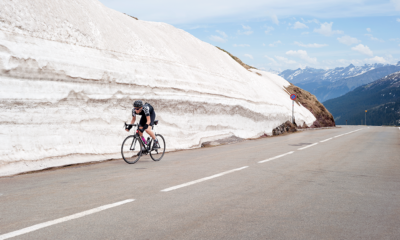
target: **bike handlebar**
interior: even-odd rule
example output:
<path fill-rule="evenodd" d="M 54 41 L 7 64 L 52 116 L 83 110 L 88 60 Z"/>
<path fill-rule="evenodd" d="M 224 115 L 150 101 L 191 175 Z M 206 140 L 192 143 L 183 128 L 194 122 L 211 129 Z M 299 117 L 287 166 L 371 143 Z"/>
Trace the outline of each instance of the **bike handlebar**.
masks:
<path fill-rule="evenodd" d="M 126 129 L 128 126 L 132 126 L 135 127 L 139 125 L 137 124 L 127 124 L 125 121 L 124 125 L 125 124 L 124 128 Z"/>

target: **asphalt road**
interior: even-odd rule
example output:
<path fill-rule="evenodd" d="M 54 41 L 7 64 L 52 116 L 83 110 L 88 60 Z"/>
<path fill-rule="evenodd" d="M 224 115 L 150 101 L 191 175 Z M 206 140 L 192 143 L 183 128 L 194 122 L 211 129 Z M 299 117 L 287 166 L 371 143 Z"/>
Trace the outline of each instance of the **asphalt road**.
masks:
<path fill-rule="evenodd" d="M 222 239 L 400 239 L 400 128 L 387 127 L 343 126 L 339 128 L 303 132 L 277 137 L 254 140 L 228 145 L 169 153 L 159 162 L 153 162 L 147 155 L 134 165 L 128 165 L 122 160 L 70 167 L 17 176 L 0 178 L 0 239 Z"/>

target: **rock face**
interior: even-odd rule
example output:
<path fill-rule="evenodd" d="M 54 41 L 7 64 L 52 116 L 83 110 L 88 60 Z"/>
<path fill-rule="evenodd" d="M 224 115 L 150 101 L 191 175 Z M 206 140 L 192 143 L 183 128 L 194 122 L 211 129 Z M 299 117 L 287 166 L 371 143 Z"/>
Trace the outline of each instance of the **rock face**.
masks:
<path fill-rule="evenodd" d="M 275 136 L 280 135 L 285 133 L 296 132 L 297 130 L 297 126 L 289 121 L 288 121 L 273 129 L 272 134 Z"/>
<path fill-rule="evenodd" d="M 291 102 L 285 89 L 290 83 L 275 74 L 247 71 L 227 54 L 207 43 L 203 42 L 189 34 L 168 24 L 138 20 L 105 7 L 96 0 L 16 0 L 2 0 L 0 15 L 0 112 L 0 175 L 5 175 L 63 165 L 121 157 L 120 152 L 121 143 L 128 134 L 123 129 L 123 123 L 130 121 L 133 101 L 139 99 L 149 103 L 155 108 L 159 124 L 154 130 L 165 137 L 167 150 L 182 149 L 200 147 L 202 142 L 233 136 L 241 138 L 250 138 L 272 133 L 273 129 L 289 119 L 291 115 Z M 316 119 L 305 107 L 298 107 L 295 112 L 297 124 L 311 126 Z"/>
<path fill-rule="evenodd" d="M 324 105 L 319 102 L 315 96 L 304 90 L 292 84 L 285 89 L 291 94 L 296 94 L 297 98 L 295 101 L 298 105 L 294 107 L 303 106 L 309 110 L 315 117 L 317 119 L 313 123 L 311 127 L 332 127 L 336 126 L 334 119 L 331 113 L 326 109 Z M 301 126 L 298 127 L 309 127 L 305 125 Z"/>

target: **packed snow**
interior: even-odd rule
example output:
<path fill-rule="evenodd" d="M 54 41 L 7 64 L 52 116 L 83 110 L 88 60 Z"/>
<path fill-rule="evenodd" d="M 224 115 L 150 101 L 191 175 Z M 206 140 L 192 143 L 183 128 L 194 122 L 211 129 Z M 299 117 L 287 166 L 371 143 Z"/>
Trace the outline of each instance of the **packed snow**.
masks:
<path fill-rule="evenodd" d="M 219 49 L 198 39 L 184 31 L 164 23 L 141 21 L 107 8 L 95 0 L 16 0 L 3 0 L 0 4 L 0 96 L 1 100 L 0 139 L 0 176 L 70 164 L 120 158 L 120 147 L 123 140 L 129 134 L 123 130 L 123 123 L 131 120 L 132 102 L 138 98 L 150 103 L 155 109 L 159 123 L 154 130 L 165 137 L 168 151 L 201 147 L 202 142 L 234 135 L 241 138 L 255 138 L 264 134 L 271 134 L 273 129 L 291 118 L 291 102 L 288 92 L 283 88 L 290 84 L 278 75 L 258 70 L 248 71 Z M 295 118 L 298 125 L 311 125 L 316 119 L 305 107 L 295 105 Z"/>

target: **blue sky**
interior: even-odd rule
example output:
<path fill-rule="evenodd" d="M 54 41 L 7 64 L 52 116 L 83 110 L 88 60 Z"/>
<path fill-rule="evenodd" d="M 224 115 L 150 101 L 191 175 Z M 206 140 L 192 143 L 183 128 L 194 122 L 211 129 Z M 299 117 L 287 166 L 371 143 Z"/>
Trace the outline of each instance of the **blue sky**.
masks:
<path fill-rule="evenodd" d="M 351 63 L 357 66 L 374 63 L 388 63 L 393 64 L 400 61 L 400 0 L 305 0 L 301 1 L 287 0 L 275 1 L 263 0 L 231 1 L 225 0 L 211 0 L 195 1 L 173 0 L 169 1 L 161 0 L 135 1 L 121 0 L 100 0 L 105 6 L 136 17 L 142 20 L 164 22 L 171 24 L 188 32 L 200 39 L 213 45 L 221 47 L 241 59 L 248 64 L 261 69 L 280 71 L 299 68 L 310 67 L 327 69 L 346 66 Z"/>

